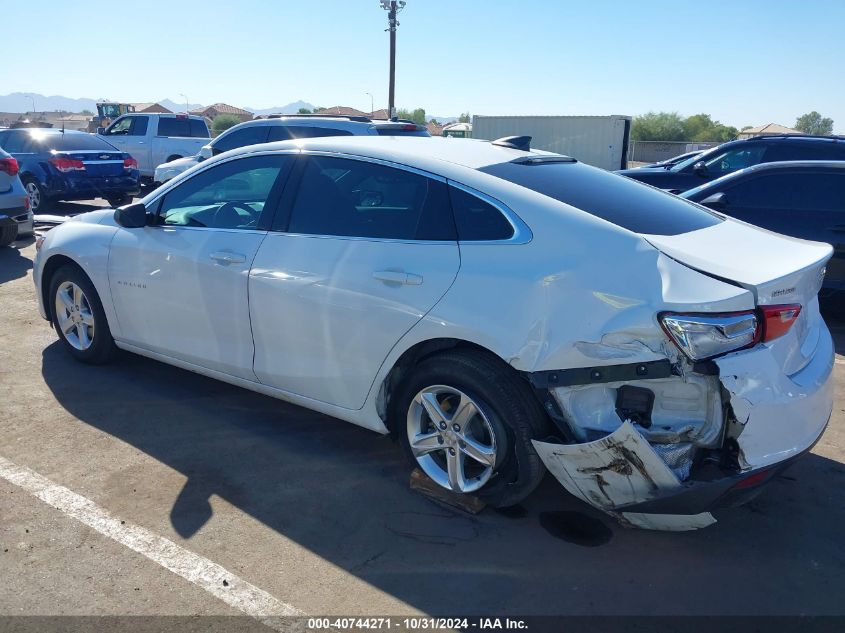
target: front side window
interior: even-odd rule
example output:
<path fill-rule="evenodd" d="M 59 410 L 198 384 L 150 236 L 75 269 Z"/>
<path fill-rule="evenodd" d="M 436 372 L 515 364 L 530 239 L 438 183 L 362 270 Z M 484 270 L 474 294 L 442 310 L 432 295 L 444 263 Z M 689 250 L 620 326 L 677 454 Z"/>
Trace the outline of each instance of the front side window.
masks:
<path fill-rule="evenodd" d="M 179 226 L 232 229 L 258 229 L 260 215 L 276 197 L 274 186 L 282 180 L 290 165 L 290 158 L 282 156 L 257 156 L 227 162 L 204 171 L 189 179 L 166 194 L 158 212 L 158 224 L 169 226 Z"/>
<path fill-rule="evenodd" d="M 219 137 L 211 143 L 213 155 L 217 155 L 226 151 L 250 145 L 263 143 L 267 141 L 268 126 L 252 125 L 236 130 L 230 132 Z"/>
<path fill-rule="evenodd" d="M 132 125 L 133 117 L 125 117 L 117 120 L 107 131 L 107 135 L 129 135 Z"/>
<path fill-rule="evenodd" d="M 310 156 L 307 160 L 291 212 L 288 231 L 292 233 L 407 240 L 455 240 L 456 236 L 449 206 L 448 192 L 445 183 L 408 171 L 371 162 L 330 157 Z"/>
<path fill-rule="evenodd" d="M 748 146 L 735 147 L 718 153 L 702 160 L 707 169 L 708 174 L 716 177 L 758 164 L 762 161 L 762 157 L 767 147 L 763 144 L 755 144 Z"/>

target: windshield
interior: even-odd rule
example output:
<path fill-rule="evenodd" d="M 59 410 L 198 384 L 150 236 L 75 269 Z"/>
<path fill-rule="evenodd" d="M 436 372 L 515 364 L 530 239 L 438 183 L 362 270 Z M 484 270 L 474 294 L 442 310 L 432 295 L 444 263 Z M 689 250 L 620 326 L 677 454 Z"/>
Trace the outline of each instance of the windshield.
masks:
<path fill-rule="evenodd" d="M 95 135 L 78 133 L 80 134 L 70 133 L 65 134 L 57 133 L 32 133 L 31 138 L 44 150 L 52 150 L 65 152 L 70 151 L 79 151 L 88 150 L 113 152 L 118 150 L 113 146 L 101 138 Z"/>

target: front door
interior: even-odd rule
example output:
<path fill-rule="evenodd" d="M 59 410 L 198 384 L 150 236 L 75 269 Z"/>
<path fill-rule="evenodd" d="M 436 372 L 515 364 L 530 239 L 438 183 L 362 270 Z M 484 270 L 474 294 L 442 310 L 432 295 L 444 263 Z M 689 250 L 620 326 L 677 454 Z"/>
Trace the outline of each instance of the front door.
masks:
<path fill-rule="evenodd" d="M 362 407 L 379 368 L 393 346 L 439 301 L 453 283 L 461 262 L 445 183 L 407 170 L 364 160 L 314 156 L 297 159 L 304 162 L 298 190 L 293 191 L 293 178 L 284 198 L 292 198 L 277 215 L 277 231 L 271 232 L 258 251 L 250 276 L 249 292 L 255 349 L 255 373 L 262 383 L 316 400 L 351 409 Z"/>
<path fill-rule="evenodd" d="M 156 166 L 151 166 L 150 148 L 146 137 L 149 120 L 149 116 L 141 115 L 126 115 L 116 120 L 106 131 L 104 137 L 107 141 L 122 151 L 129 153 L 138 163 L 143 174 Z"/>
<path fill-rule="evenodd" d="M 248 273 L 254 257 L 266 235 L 266 224 L 274 210 L 291 159 L 277 154 L 233 159 L 200 172 L 166 193 L 163 198 L 152 204 L 156 212 L 155 225 L 137 229 L 120 229 L 112 242 L 109 264 L 109 281 L 123 341 L 197 365 L 243 378 L 255 380 L 252 370 L 253 350 L 248 303 Z"/>

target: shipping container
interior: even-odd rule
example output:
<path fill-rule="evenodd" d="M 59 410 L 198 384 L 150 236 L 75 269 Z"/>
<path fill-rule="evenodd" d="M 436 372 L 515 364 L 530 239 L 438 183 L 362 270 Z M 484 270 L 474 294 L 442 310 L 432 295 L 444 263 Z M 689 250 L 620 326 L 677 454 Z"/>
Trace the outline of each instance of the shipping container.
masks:
<path fill-rule="evenodd" d="M 567 155 L 587 164 L 610 170 L 626 169 L 631 122 L 631 117 L 622 115 L 598 116 L 496 116 L 474 115 L 472 136 L 477 139 L 493 140 L 508 136 L 532 136 L 531 148 L 544 150 Z"/>

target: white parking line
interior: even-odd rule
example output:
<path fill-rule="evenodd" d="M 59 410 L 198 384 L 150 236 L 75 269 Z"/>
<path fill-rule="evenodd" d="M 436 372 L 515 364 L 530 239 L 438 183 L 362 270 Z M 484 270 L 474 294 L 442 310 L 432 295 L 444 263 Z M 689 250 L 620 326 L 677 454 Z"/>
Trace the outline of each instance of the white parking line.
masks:
<path fill-rule="evenodd" d="M 0 477 L 25 490 L 35 497 L 111 539 L 135 551 L 194 584 L 231 606 L 277 630 L 283 630 L 283 623 L 273 619 L 279 616 L 304 615 L 301 611 L 249 583 L 221 566 L 139 526 L 120 520 L 92 501 L 66 488 L 31 470 L 16 464 L 0 456 Z"/>

